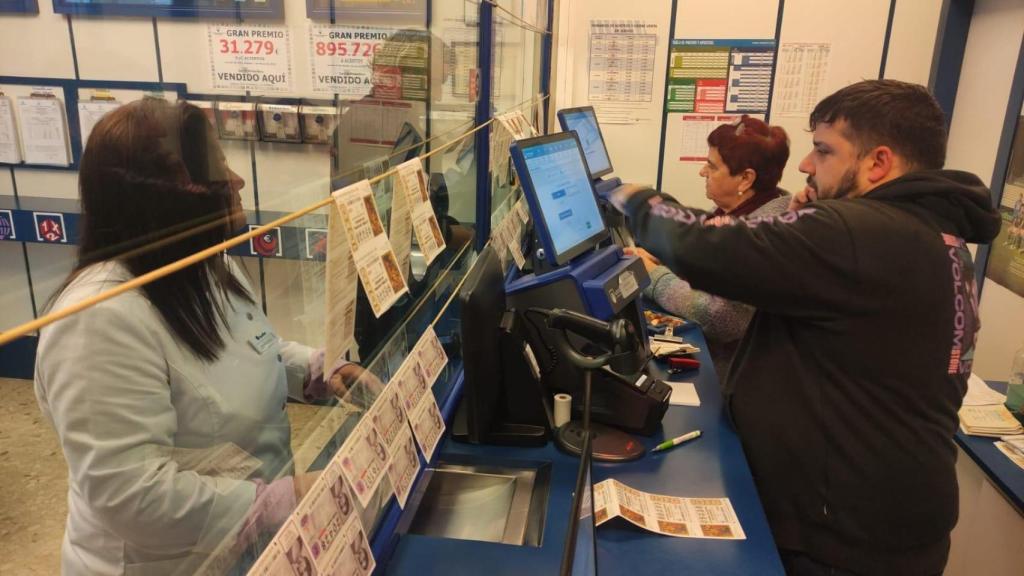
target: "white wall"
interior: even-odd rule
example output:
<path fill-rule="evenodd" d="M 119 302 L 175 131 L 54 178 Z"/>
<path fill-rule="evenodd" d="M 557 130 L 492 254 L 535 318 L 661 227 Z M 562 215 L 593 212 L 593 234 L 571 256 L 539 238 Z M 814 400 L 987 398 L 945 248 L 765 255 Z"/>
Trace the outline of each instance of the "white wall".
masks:
<path fill-rule="evenodd" d="M 830 42 L 831 58 L 828 76 L 821 90 L 821 98 L 842 86 L 867 78 L 878 78 L 890 0 L 789 0 L 785 3 L 780 44 L 795 42 Z M 700 164 L 680 162 L 676 153 L 682 130 L 671 114 L 666 125 L 665 150 L 659 150 L 660 118 L 663 106 L 665 61 L 668 38 L 658 48 L 653 102 L 649 108 L 657 121 L 626 126 L 602 124 L 616 174 L 626 181 L 654 183 L 657 179 L 657 157 L 663 154 L 662 189 L 690 205 L 711 206 L 704 194 L 703 179 L 698 176 Z M 670 19 L 671 1 L 653 0 L 626 6 L 616 0 L 564 0 L 560 3 L 554 77 L 555 108 L 592 104 L 587 97 L 589 27 L 591 18 L 644 19 L 666 24 Z M 772 39 L 776 35 L 778 0 L 678 0 L 674 39 Z M 927 84 L 932 64 L 942 1 L 910 1 L 897 1 L 885 76 Z M 791 138 L 791 158 L 781 184 L 792 191 L 803 188 L 804 178 L 796 169 L 801 158 L 811 149 L 806 116 L 785 117 L 778 114 L 776 97 L 770 122 L 784 127 Z"/>
<path fill-rule="evenodd" d="M 780 45 L 793 42 L 831 43 L 829 70 L 818 96 L 822 98 L 845 86 L 858 81 L 878 77 L 889 7 L 889 0 L 861 0 L 855 3 L 844 0 L 788 0 L 785 4 Z M 806 176 L 797 171 L 798 162 L 811 150 L 811 139 L 806 116 L 793 117 L 781 116 L 779 106 L 780 102 L 777 98 L 773 100 L 770 122 L 784 128 L 789 135 L 791 143 L 791 156 L 780 185 L 791 192 L 804 188 Z M 779 87 L 777 76 L 774 89 L 777 96 Z"/>
<path fill-rule="evenodd" d="M 992 177 L 1011 86 L 1024 31 L 1024 5 L 1017 0 L 977 0 L 967 43 L 950 131 L 947 159 L 947 167 L 973 172 L 987 182 Z M 1014 351 L 1024 343 L 1024 299 L 992 281 L 986 281 L 983 288 L 980 310 L 982 324 L 973 370 L 985 379 L 1004 380 L 1008 377 Z"/>
<path fill-rule="evenodd" d="M 651 102 L 643 104 L 639 113 L 645 119 L 628 125 L 602 123 L 602 130 L 614 169 L 614 175 L 631 182 L 655 183 L 657 179 L 661 119 L 667 59 L 671 0 L 649 0 L 628 3 L 612 0 L 560 0 L 557 37 L 558 63 L 551 80 L 556 84 L 554 110 L 591 104 L 588 98 L 589 80 L 589 45 L 590 21 L 597 19 L 620 20 L 641 20 L 658 24 L 658 45 L 656 49 Z"/>

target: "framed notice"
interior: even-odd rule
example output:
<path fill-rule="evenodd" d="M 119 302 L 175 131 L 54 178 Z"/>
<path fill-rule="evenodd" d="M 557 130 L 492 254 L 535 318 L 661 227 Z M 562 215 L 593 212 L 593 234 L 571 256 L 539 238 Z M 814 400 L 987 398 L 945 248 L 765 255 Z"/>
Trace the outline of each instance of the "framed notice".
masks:
<path fill-rule="evenodd" d="M 427 0 L 307 0 L 307 17 L 314 20 L 328 20 L 332 18 L 339 22 L 342 16 L 366 16 L 370 15 L 386 18 L 390 17 L 406 21 L 410 20 L 412 16 L 421 15 L 424 23 L 426 22 L 426 6 Z"/>
<path fill-rule="evenodd" d="M 35 14 L 39 13 L 37 0 L 0 0 L 0 13 L 26 13 Z"/>
<path fill-rule="evenodd" d="M 191 18 L 218 17 L 242 20 L 256 18 L 280 19 L 284 16 L 283 0 L 53 0 L 54 11 L 60 14 L 89 15 Z M 0 0 L 1 4 L 12 0 Z M 34 4 L 36 0 L 19 0 L 30 1 Z"/>

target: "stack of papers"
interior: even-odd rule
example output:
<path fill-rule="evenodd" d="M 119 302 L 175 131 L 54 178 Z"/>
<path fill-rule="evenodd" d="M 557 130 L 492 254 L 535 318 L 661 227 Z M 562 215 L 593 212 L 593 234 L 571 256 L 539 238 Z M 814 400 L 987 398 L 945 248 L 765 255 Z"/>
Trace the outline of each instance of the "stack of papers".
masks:
<path fill-rule="evenodd" d="M 979 377 L 972 373 L 968 380 L 968 390 L 962 401 L 962 406 L 972 406 L 987 405 L 1004 404 L 1006 400 L 1006 396 L 992 389 Z"/>
<path fill-rule="evenodd" d="M 1013 436 L 1003 436 L 1000 441 L 994 443 L 997 448 L 1022 469 L 1024 469 L 1024 435 L 1017 435 Z"/>
<path fill-rule="evenodd" d="M 1024 434 L 1024 429 L 1003 404 L 994 404 L 992 405 L 970 406 L 963 406 L 959 413 L 961 428 L 966 434 L 978 436 L 998 437 L 1010 435 Z"/>

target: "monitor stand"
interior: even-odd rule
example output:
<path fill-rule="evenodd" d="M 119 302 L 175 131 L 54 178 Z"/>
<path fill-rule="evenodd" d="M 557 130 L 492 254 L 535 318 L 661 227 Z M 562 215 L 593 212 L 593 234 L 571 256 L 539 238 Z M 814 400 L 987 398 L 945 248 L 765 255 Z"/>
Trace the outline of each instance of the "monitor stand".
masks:
<path fill-rule="evenodd" d="M 590 422 L 592 459 L 597 461 L 612 462 L 624 462 L 634 460 L 642 456 L 645 451 L 643 445 L 630 435 L 618 429 L 600 423 Z M 583 422 L 574 420 L 558 428 L 555 437 L 555 441 L 559 448 L 573 455 L 581 455 L 585 437 Z"/>

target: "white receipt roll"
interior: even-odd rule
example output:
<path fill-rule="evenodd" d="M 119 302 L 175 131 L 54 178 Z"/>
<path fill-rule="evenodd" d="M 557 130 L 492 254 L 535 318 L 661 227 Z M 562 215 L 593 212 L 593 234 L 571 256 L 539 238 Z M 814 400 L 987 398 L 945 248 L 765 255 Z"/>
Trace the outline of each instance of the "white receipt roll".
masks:
<path fill-rule="evenodd" d="M 559 393 L 554 396 L 554 422 L 556 427 L 560 427 L 570 421 L 571 417 L 571 403 L 572 399 L 569 394 Z"/>

